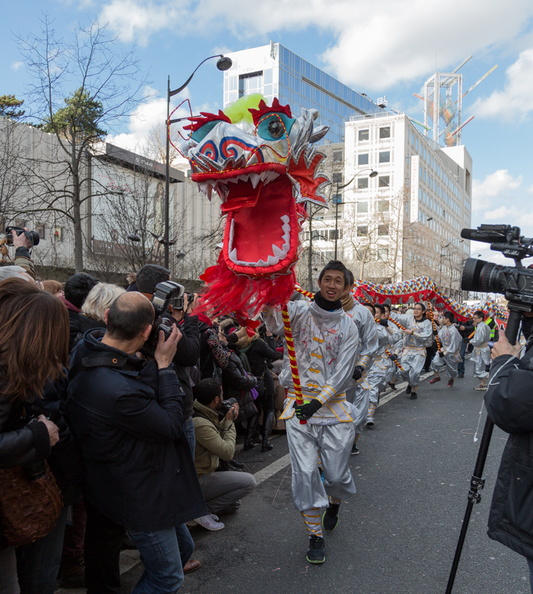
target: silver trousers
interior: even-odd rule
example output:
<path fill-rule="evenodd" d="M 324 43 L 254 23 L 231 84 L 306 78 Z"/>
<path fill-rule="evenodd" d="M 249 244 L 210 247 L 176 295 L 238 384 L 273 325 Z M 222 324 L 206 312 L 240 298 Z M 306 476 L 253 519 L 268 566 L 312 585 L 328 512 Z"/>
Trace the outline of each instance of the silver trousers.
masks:
<path fill-rule="evenodd" d="M 329 506 L 328 495 L 341 500 L 356 494 L 356 489 L 349 465 L 350 453 L 355 437 L 355 427 L 353 422 L 346 422 L 329 425 L 300 424 L 299 420 L 294 416 L 286 421 L 286 429 L 292 468 L 292 493 L 295 506 L 300 512 L 314 508 L 323 508 Z M 322 481 L 318 466 L 319 458 L 324 475 L 324 480 Z"/>

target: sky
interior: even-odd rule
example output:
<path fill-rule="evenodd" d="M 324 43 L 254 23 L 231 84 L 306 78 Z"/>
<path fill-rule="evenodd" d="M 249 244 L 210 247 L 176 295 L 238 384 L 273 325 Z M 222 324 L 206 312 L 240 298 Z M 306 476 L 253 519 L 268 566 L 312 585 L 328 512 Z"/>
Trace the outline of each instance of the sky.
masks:
<path fill-rule="evenodd" d="M 465 91 L 495 65 L 499 67 L 463 99 L 463 121 L 474 115 L 474 119 L 462 130 L 462 139 L 473 159 L 473 201 L 472 226 L 501 223 L 519 226 L 526 237 L 533 237 L 533 2 L 529 0 L 487 0 L 468 3 L 463 0 L 416 0 L 372 2 L 368 0 L 265 0 L 256 3 L 239 0 L 52 0 L 24 0 L 6 5 L 0 25 L 1 53 L 0 70 L 1 94 L 15 94 L 20 100 L 28 96 L 29 71 L 20 52 L 20 39 L 40 34 L 42 19 L 46 13 L 58 34 L 69 40 L 75 23 L 86 24 L 95 20 L 107 26 L 109 34 L 116 37 L 117 52 L 132 50 L 147 81 L 141 90 L 142 101 L 115 132 L 114 141 L 130 149 L 141 148 L 155 125 L 165 120 L 167 76 L 175 89 L 185 81 L 200 61 L 208 56 L 277 42 L 370 98 L 387 97 L 388 106 L 423 121 L 422 102 L 414 96 L 434 72 L 451 72 L 466 58 L 473 56 L 462 69 Z M 179 100 L 189 98 L 194 112 L 222 107 L 222 74 L 216 69 L 214 60 L 203 65 Z M 472 243 L 472 254 L 493 261 L 504 261 L 484 244 Z"/>

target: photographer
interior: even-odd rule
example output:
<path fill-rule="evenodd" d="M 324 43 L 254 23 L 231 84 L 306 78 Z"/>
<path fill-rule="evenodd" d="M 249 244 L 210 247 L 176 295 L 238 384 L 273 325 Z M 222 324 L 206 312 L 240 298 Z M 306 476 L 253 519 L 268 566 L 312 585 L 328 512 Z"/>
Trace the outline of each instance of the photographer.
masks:
<path fill-rule="evenodd" d="M 224 525 L 215 514 L 222 513 L 234 513 L 240 506 L 240 499 L 250 493 L 256 485 L 253 475 L 244 472 L 232 471 L 216 472 L 220 460 L 229 461 L 234 457 L 236 437 L 235 421 L 239 414 L 239 406 L 236 401 L 224 403 L 221 382 L 214 378 L 200 380 L 195 389 L 194 414 L 193 418 L 196 442 L 195 464 L 202 492 L 210 514 L 195 519 L 196 523 L 208 530 L 215 531 L 223 529 Z"/>
<path fill-rule="evenodd" d="M 502 457 L 491 505 L 488 526 L 488 536 L 527 558 L 530 572 L 531 589 L 533 593 L 533 464 L 531 453 L 533 441 L 533 337 L 530 330 L 533 320 L 533 314 L 525 312 L 522 324 L 522 328 L 528 339 L 524 358 L 518 359 L 520 349 L 519 345 L 511 345 L 503 332 L 492 349 L 492 376 L 485 400 L 488 416 L 496 425 L 510 434 Z"/>
<path fill-rule="evenodd" d="M 151 333 L 154 320 L 154 308 L 147 298 L 135 291 L 118 296 L 106 313 L 107 330 L 90 330 L 75 350 L 71 365 L 66 406 L 72 430 L 80 445 L 86 466 L 87 527 L 85 545 L 86 580 L 89 594 L 120 591 L 119 552 L 125 528 L 141 554 L 145 568 L 141 581 L 146 592 L 176 592 L 183 582 L 183 569 L 195 546 L 184 523 L 206 512 L 184 431 L 183 392 L 172 364 L 181 334 L 175 325 L 166 340 L 161 330 L 153 360 L 146 362 L 136 356 Z"/>

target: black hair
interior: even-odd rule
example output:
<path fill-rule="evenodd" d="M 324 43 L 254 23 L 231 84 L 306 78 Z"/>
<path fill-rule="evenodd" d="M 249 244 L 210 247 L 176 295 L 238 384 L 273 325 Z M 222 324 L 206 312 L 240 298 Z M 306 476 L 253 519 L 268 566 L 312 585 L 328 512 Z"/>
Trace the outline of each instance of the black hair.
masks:
<path fill-rule="evenodd" d="M 482 310 L 478 310 L 473 313 L 473 317 L 474 316 L 480 317 L 483 321 L 485 318 L 485 314 Z"/>
<path fill-rule="evenodd" d="M 203 405 L 209 406 L 214 399 L 218 396 L 221 396 L 221 392 L 222 384 L 218 378 L 206 378 L 199 381 L 193 389 L 196 400 Z"/>
<path fill-rule="evenodd" d="M 151 264 L 146 264 L 137 272 L 136 283 L 138 291 L 148 294 L 154 294 L 156 285 L 161 282 L 166 281 L 170 279 L 170 270 L 162 266 Z"/>
<path fill-rule="evenodd" d="M 374 309 L 377 310 L 375 309 L 379 310 L 380 313 L 383 314 L 385 313 L 385 305 L 381 304 L 374 304 Z"/>
<path fill-rule="evenodd" d="M 417 302 L 413 305 L 418 305 L 422 307 L 422 311 L 424 312 L 426 311 L 426 307 L 423 303 L 419 302 Z"/>
<path fill-rule="evenodd" d="M 117 298 L 109 308 L 107 324 L 107 331 L 111 337 L 121 340 L 131 340 L 138 336 L 147 326 L 154 323 L 155 311 L 150 301 L 144 299 L 142 303 L 133 303 L 123 298 L 132 293 L 125 293 Z"/>
<path fill-rule="evenodd" d="M 445 311 L 447 312 L 444 312 L 443 317 L 447 318 L 452 324 L 454 323 L 455 319 L 455 317 L 453 313 L 449 311 Z"/>
<path fill-rule="evenodd" d="M 350 274 L 353 280 L 353 275 L 345 266 L 341 261 L 332 260 L 324 267 L 319 276 L 318 281 L 321 282 L 324 275 L 328 270 L 333 270 L 337 271 L 342 272 L 345 280 L 345 287 L 350 285 Z"/>
<path fill-rule="evenodd" d="M 375 316 L 375 310 L 376 310 L 375 306 L 371 303 L 369 302 L 365 302 L 367 303 L 363 303 L 364 306 L 372 310 L 372 311 Z"/>
<path fill-rule="evenodd" d="M 73 305 L 79 309 L 82 307 L 88 294 L 94 286 L 100 282 L 96 277 L 86 273 L 81 272 L 73 274 L 66 282 L 64 288 L 64 294 L 66 299 Z"/>

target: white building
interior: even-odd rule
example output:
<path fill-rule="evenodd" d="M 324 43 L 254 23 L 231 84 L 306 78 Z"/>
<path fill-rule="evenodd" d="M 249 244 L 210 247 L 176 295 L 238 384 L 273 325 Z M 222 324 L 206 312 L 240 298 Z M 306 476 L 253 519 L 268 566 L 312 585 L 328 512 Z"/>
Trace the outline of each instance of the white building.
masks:
<path fill-rule="evenodd" d="M 346 125 L 343 184 L 355 179 L 343 190 L 338 225 L 342 232 L 340 257 L 353 268 L 356 277 L 373 282 L 394 282 L 420 276 L 430 276 L 449 296 L 459 296 L 459 287 L 462 265 L 469 253 L 469 245 L 459 237 L 461 228 L 470 226 L 471 207 L 472 160 L 465 146 L 442 147 L 421 133 L 406 115 L 383 114 L 353 117 Z"/>

